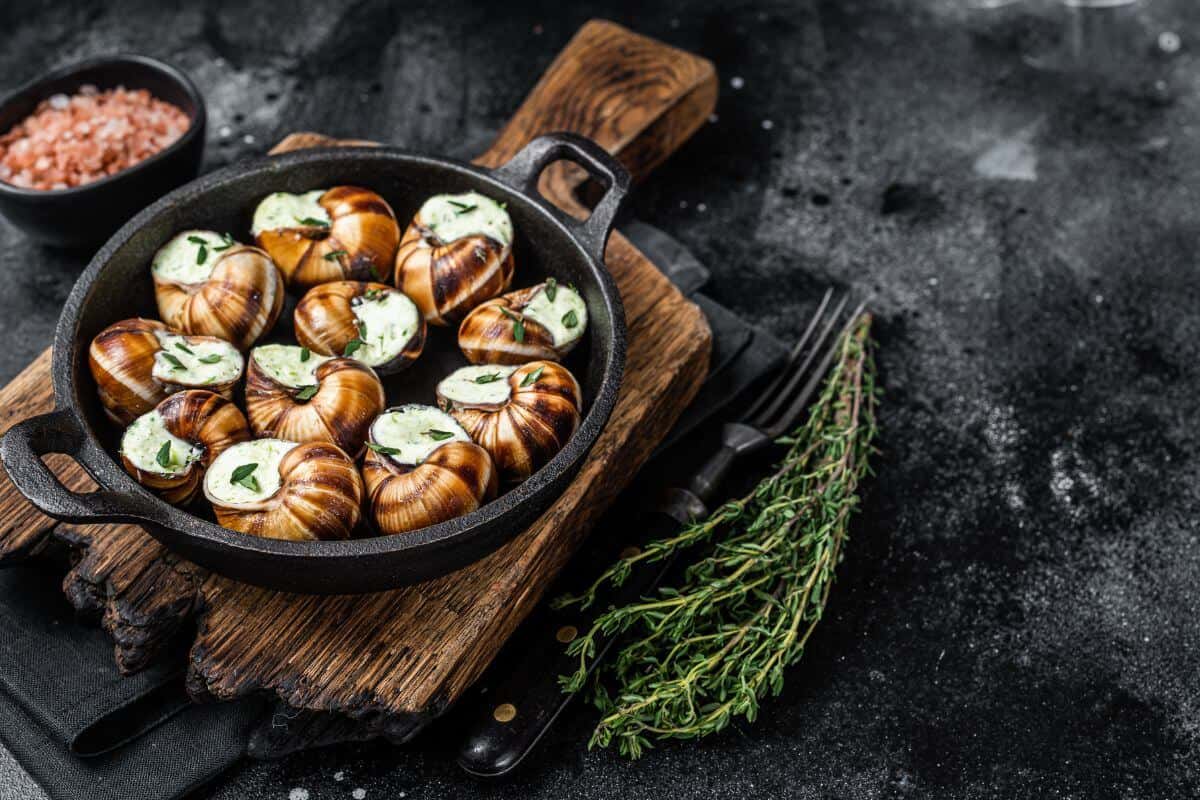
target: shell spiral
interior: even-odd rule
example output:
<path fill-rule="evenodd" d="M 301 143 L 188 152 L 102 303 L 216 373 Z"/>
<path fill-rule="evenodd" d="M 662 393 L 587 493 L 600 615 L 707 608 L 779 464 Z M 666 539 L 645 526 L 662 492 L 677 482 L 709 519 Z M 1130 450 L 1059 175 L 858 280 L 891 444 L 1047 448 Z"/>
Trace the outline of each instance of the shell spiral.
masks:
<path fill-rule="evenodd" d="M 168 325 L 186 333 L 214 336 L 224 339 L 244 351 L 273 327 L 283 308 L 285 294 L 282 276 L 269 256 L 259 248 L 238 245 L 220 253 L 207 280 L 197 284 L 182 284 L 155 277 L 155 292 L 160 316 Z"/>
<path fill-rule="evenodd" d="M 438 401 L 461 425 L 474 441 L 489 452 L 504 480 L 523 481 L 558 453 L 576 430 L 581 420 L 582 396 L 578 382 L 566 368 L 556 362 L 535 361 L 518 368 L 508 377 L 510 398 L 498 407 L 474 406 L 455 403 L 439 394 Z"/>
<path fill-rule="evenodd" d="M 441 446 L 418 466 L 400 465 L 388 456 L 369 450 L 364 460 L 363 473 L 371 516 L 377 531 L 388 535 L 404 533 L 442 522 L 474 511 L 496 494 L 498 486 L 496 470 L 488 453 L 479 446 L 469 442 L 455 441 Z"/>
<path fill-rule="evenodd" d="M 382 196 L 365 188 L 350 186 L 339 186 L 327 190 L 318 201 L 328 214 L 331 222 L 328 228 L 296 227 L 261 231 L 255 241 L 272 257 L 282 272 L 288 286 L 304 290 L 329 281 L 354 280 L 389 281 L 401 233 L 394 212 Z"/>
<path fill-rule="evenodd" d="M 171 395 L 156 406 L 168 433 L 192 444 L 201 446 L 204 452 L 201 460 L 194 462 L 178 474 L 170 474 L 147 472 L 138 468 L 125 456 L 121 456 L 122 465 L 140 484 L 158 493 L 169 503 L 182 505 L 190 502 L 200 490 L 205 472 L 214 459 L 231 446 L 251 439 L 251 431 L 245 417 L 233 402 L 215 393 L 205 390 L 186 390 Z"/>
<path fill-rule="evenodd" d="M 557 348 L 549 331 L 537 321 L 523 317 L 522 310 L 540 289 L 540 285 L 505 294 L 487 301 L 473 309 L 461 323 L 458 333 L 458 344 L 465 357 L 473 364 L 523 364 L 535 360 L 560 360 L 570 348 Z M 521 319 L 523 327 L 522 340 L 518 342 L 514 336 L 514 317 Z"/>
<path fill-rule="evenodd" d="M 485 236 L 479 235 L 468 236 L 447 243 L 440 240 L 426 228 L 418 214 L 406 229 L 396 257 L 396 285 L 415 302 L 429 323 L 441 326 L 457 324 L 472 308 L 506 290 L 513 279 L 514 263 L 511 248 Z"/>
<path fill-rule="evenodd" d="M 117 424 L 127 425 L 139 416 L 151 410 L 170 394 L 169 389 L 154 379 L 152 373 L 156 353 L 162 348 L 155 331 L 168 331 L 167 326 L 158 321 L 139 318 L 133 318 L 114 323 L 97 335 L 90 344 L 88 355 L 89 367 L 97 386 L 99 396 L 107 416 Z"/>
<path fill-rule="evenodd" d="M 225 506 L 213 503 L 219 525 L 233 530 L 262 537 L 298 541 L 348 539 L 361 519 L 361 506 L 364 494 L 363 483 L 353 461 L 337 446 L 327 442 L 311 442 L 294 447 L 279 463 L 281 486 L 275 494 L 260 503 L 245 507 Z"/>
<path fill-rule="evenodd" d="M 300 344 L 322 355 L 340 355 L 358 334 L 352 301 L 372 290 L 394 291 L 393 287 L 378 283 L 351 281 L 334 281 L 313 287 L 300 300 L 294 313 L 295 335 Z M 422 317 L 419 329 L 396 357 L 386 364 L 375 367 L 382 375 L 400 371 L 418 358 L 423 350 L 428 327 Z"/>
<path fill-rule="evenodd" d="M 370 425 L 383 410 L 385 402 L 384 391 L 378 377 L 371 368 L 349 358 L 336 358 L 320 365 L 315 372 L 319 387 L 315 395 L 305 402 L 296 398 L 300 389 L 280 384 L 260 369 L 252 356 L 247 369 L 246 396 L 247 410 L 251 426 L 256 436 L 277 438 L 300 442 L 330 442 L 349 453 L 357 454 L 367 437 Z"/>

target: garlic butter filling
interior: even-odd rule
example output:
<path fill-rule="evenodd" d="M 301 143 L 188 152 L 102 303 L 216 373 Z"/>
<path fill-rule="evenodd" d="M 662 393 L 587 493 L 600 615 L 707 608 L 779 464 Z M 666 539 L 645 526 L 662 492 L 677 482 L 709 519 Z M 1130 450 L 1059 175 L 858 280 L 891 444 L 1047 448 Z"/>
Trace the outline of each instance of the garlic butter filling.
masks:
<path fill-rule="evenodd" d="M 154 254 L 151 264 L 152 275 L 162 280 L 182 284 L 198 284 L 207 280 L 220 253 L 238 243 L 231 237 L 207 230 L 188 230 L 176 235 Z"/>
<path fill-rule="evenodd" d="M 551 284 L 548 280 L 522 310 L 522 314 L 528 319 L 534 320 L 546 328 L 557 347 L 580 339 L 588 322 L 586 305 L 578 292 L 570 287 L 556 282 Z"/>
<path fill-rule="evenodd" d="M 244 360 L 240 352 L 229 343 L 219 339 L 193 339 L 156 329 L 155 334 L 162 349 L 155 355 L 152 376 L 162 383 L 199 387 L 228 384 L 237 380 L 243 371 Z"/>
<path fill-rule="evenodd" d="M 203 449 L 169 433 L 158 410 L 152 410 L 134 420 L 122 435 L 120 453 L 138 469 L 145 472 L 172 475 L 182 473 L 191 464 L 203 457 Z"/>
<path fill-rule="evenodd" d="M 314 385 L 318 383 L 315 372 L 319 366 L 332 359 L 332 356 L 323 356 L 312 352 L 305 348 L 293 345 L 270 344 L 254 348 L 251 352 L 251 357 L 261 371 L 277 383 L 292 388 Z"/>
<path fill-rule="evenodd" d="M 370 441 L 367 446 L 380 454 L 389 456 L 398 463 L 408 465 L 419 465 L 442 445 L 452 441 L 470 441 L 469 437 L 459 423 L 447 413 L 433 406 L 411 404 L 387 410 L 375 420 L 370 429 Z"/>
<path fill-rule="evenodd" d="M 300 194 L 281 192 L 272 193 L 260 201 L 253 216 L 251 229 L 252 235 L 257 236 L 264 231 L 288 228 L 319 226 L 328 227 L 331 223 L 331 219 L 327 211 L 318 202 L 326 190 L 319 189 Z"/>
<path fill-rule="evenodd" d="M 508 379 L 518 367 L 499 365 L 474 365 L 459 368 L 441 381 L 437 387 L 438 395 L 456 404 L 463 405 L 497 406 L 506 402 L 511 396 L 511 387 Z"/>
<path fill-rule="evenodd" d="M 225 506 L 233 506 L 260 502 L 274 495 L 282 485 L 278 466 L 288 452 L 298 445 L 294 442 L 268 438 L 235 444 L 223 452 L 213 461 L 205 475 L 204 484 L 205 495 L 211 502 Z"/>
<path fill-rule="evenodd" d="M 513 226 L 509 215 L 503 206 L 490 198 L 476 192 L 452 195 L 437 195 L 427 200 L 420 208 L 419 215 L 425 226 L 443 242 L 451 242 L 468 236 L 483 235 L 506 247 L 510 247 L 513 239 Z"/>
<path fill-rule="evenodd" d="M 372 367 L 382 365 L 394 359 L 405 347 L 419 328 L 421 315 L 415 303 L 401 292 L 392 290 L 370 292 L 354 299 L 351 305 L 358 329 L 361 345 L 352 352 L 353 357 Z"/>

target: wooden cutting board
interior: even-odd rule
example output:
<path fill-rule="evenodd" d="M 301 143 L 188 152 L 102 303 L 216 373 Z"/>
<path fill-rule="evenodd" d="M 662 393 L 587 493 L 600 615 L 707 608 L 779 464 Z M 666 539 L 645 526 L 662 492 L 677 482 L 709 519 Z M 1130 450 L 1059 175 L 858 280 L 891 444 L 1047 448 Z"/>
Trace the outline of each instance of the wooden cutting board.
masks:
<path fill-rule="evenodd" d="M 693 396 L 706 374 L 711 336 L 704 317 L 619 232 L 612 235 L 605 257 L 624 300 L 629 332 L 628 362 L 619 401 L 602 435 L 569 489 L 531 528 L 484 560 L 446 577 L 399 590 L 366 595 L 323 597 L 279 593 L 228 580 L 174 556 L 135 525 L 75 526 L 54 523 L 31 508 L 3 475 L 0 486 L 0 563 L 15 561 L 66 544 L 74 560 L 62 586 L 80 612 L 97 616 L 114 639 L 117 664 L 128 673 L 142 668 L 194 619 L 197 624 L 188 667 L 188 688 L 197 699 L 227 700 L 255 693 L 272 693 L 289 708 L 293 723 L 285 734 L 258 737 L 259 753 L 282 751 L 334 739 L 379 735 L 402 741 L 447 708 L 479 676 L 588 533 L 594 521 L 626 485 Z M 478 163 L 490 167 L 503 163 L 536 135 L 570 130 L 596 140 L 641 178 L 676 149 L 709 117 L 717 96 L 716 74 L 710 62 L 602 21 L 592 21 L 575 35 Z M 0 428 L 52 408 L 49 349 L 0 392 Z M 571 214 L 587 215 L 576 196 L 584 180 L 581 170 L 564 162 L 546 170 L 541 191 Z M 52 457 L 51 464 L 70 487 L 83 488 L 91 481 L 74 462 Z M 325 137 L 307 133 L 288 136 L 273 152 L 334 143 Z"/>

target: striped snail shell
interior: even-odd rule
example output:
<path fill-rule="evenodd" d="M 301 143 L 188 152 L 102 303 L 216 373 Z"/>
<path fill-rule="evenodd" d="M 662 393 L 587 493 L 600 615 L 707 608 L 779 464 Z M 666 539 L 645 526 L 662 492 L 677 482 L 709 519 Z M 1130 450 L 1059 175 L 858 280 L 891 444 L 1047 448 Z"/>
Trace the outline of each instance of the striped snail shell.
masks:
<path fill-rule="evenodd" d="M 262 367 L 258 354 L 270 348 L 287 348 L 298 352 L 302 349 L 277 344 L 252 351 L 247 368 L 246 395 L 247 413 L 255 436 L 276 438 L 299 442 L 325 441 L 333 443 L 348 453 L 358 455 L 372 421 L 383 411 L 385 404 L 384 391 L 379 379 L 371 368 L 351 358 L 310 356 L 315 365 L 307 382 L 284 382 Z"/>
<path fill-rule="evenodd" d="M 456 324 L 475 306 L 503 292 L 512 282 L 514 264 L 511 247 L 512 231 L 507 212 L 491 199 L 472 192 L 455 196 L 443 195 L 432 198 L 423 205 L 404 232 L 396 258 L 396 285 L 418 305 L 428 322 L 441 326 Z M 477 220 L 473 217 L 485 211 L 492 216 Z"/>
<path fill-rule="evenodd" d="M 559 284 L 552 278 L 534 286 L 507 293 L 487 301 L 473 309 L 461 323 L 458 334 L 458 344 L 467 359 L 474 364 L 522 364 L 535 360 L 562 360 L 581 340 L 587 324 L 587 308 L 581 296 L 573 287 Z"/>
<path fill-rule="evenodd" d="M 415 405 L 388 410 L 373 426 L 362 469 L 371 517 L 376 529 L 384 535 L 402 534 L 471 513 L 497 494 L 498 478 L 492 459 L 484 449 L 471 442 L 453 419 L 439 409 Z M 435 433 L 446 440 L 423 447 L 412 441 L 401 443 L 381 433 L 392 416 L 412 412 L 422 424 L 410 428 L 413 436 Z"/>
<path fill-rule="evenodd" d="M 403 370 L 420 356 L 425 344 L 427 325 L 415 304 L 398 290 L 385 284 L 353 281 L 337 281 L 314 286 L 301 298 L 294 312 L 295 335 L 301 344 L 322 355 L 348 354 L 372 367 L 380 374 L 391 374 Z"/>
<path fill-rule="evenodd" d="M 251 431 L 244 415 L 230 400 L 207 390 L 187 390 L 173 394 L 133 422 L 122 437 L 120 455 L 123 466 L 140 484 L 158 493 L 168 502 L 181 505 L 189 502 L 196 496 L 208 465 L 231 445 L 251 439 Z"/>
<path fill-rule="evenodd" d="M 233 389 L 242 374 L 244 361 L 240 352 L 226 341 L 214 337 L 185 335 L 156 320 L 130 318 L 110 325 L 94 338 L 89 346 L 88 361 L 105 414 L 116 423 L 126 425 L 152 409 L 171 393 L 189 388 L 203 388 L 232 400 Z"/>
<path fill-rule="evenodd" d="M 288 219 L 284 226 L 256 229 L 255 242 L 266 251 L 280 268 L 288 286 L 304 290 L 325 282 L 345 280 L 366 280 L 389 281 L 400 237 L 399 227 L 393 210 L 380 195 L 367 189 L 353 186 L 337 186 L 319 193 L 315 200 L 320 216 Z M 262 206 L 283 193 L 264 198 Z M 261 217 L 256 212 L 256 228 Z"/>
<path fill-rule="evenodd" d="M 447 410 L 475 442 L 489 452 L 504 480 L 523 481 L 553 457 L 565 445 L 580 423 L 582 403 L 581 389 L 574 376 L 562 365 L 549 361 L 535 361 L 519 367 L 495 365 L 465 367 L 457 370 L 437 385 L 437 396 L 440 407 Z"/>
<path fill-rule="evenodd" d="M 326 442 L 295 443 L 276 439 L 259 439 L 230 448 L 210 467 L 204 483 L 205 496 L 212 502 L 218 523 L 226 528 L 255 536 L 296 541 L 349 539 L 361 518 L 361 506 L 364 494 L 362 479 L 352 459 L 336 445 Z"/>
<path fill-rule="evenodd" d="M 170 326 L 186 333 L 219 337 L 228 341 L 243 352 L 272 329 L 282 311 L 285 292 L 282 277 L 268 255 L 260 249 L 236 244 L 224 251 L 207 254 L 213 265 L 207 277 L 197 282 L 183 283 L 162 270 L 152 269 L 160 318 Z"/>

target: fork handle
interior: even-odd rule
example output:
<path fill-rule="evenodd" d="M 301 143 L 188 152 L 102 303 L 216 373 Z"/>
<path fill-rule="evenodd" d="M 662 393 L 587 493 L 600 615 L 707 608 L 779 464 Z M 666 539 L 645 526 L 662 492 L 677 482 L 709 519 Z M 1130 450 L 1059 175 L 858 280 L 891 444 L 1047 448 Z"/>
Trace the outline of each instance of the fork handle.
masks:
<path fill-rule="evenodd" d="M 755 427 L 740 423 L 728 423 L 723 426 L 721 448 L 711 456 L 689 482 L 689 490 L 705 503 L 710 502 L 736 460 L 766 447 L 771 441 L 770 437 Z"/>

